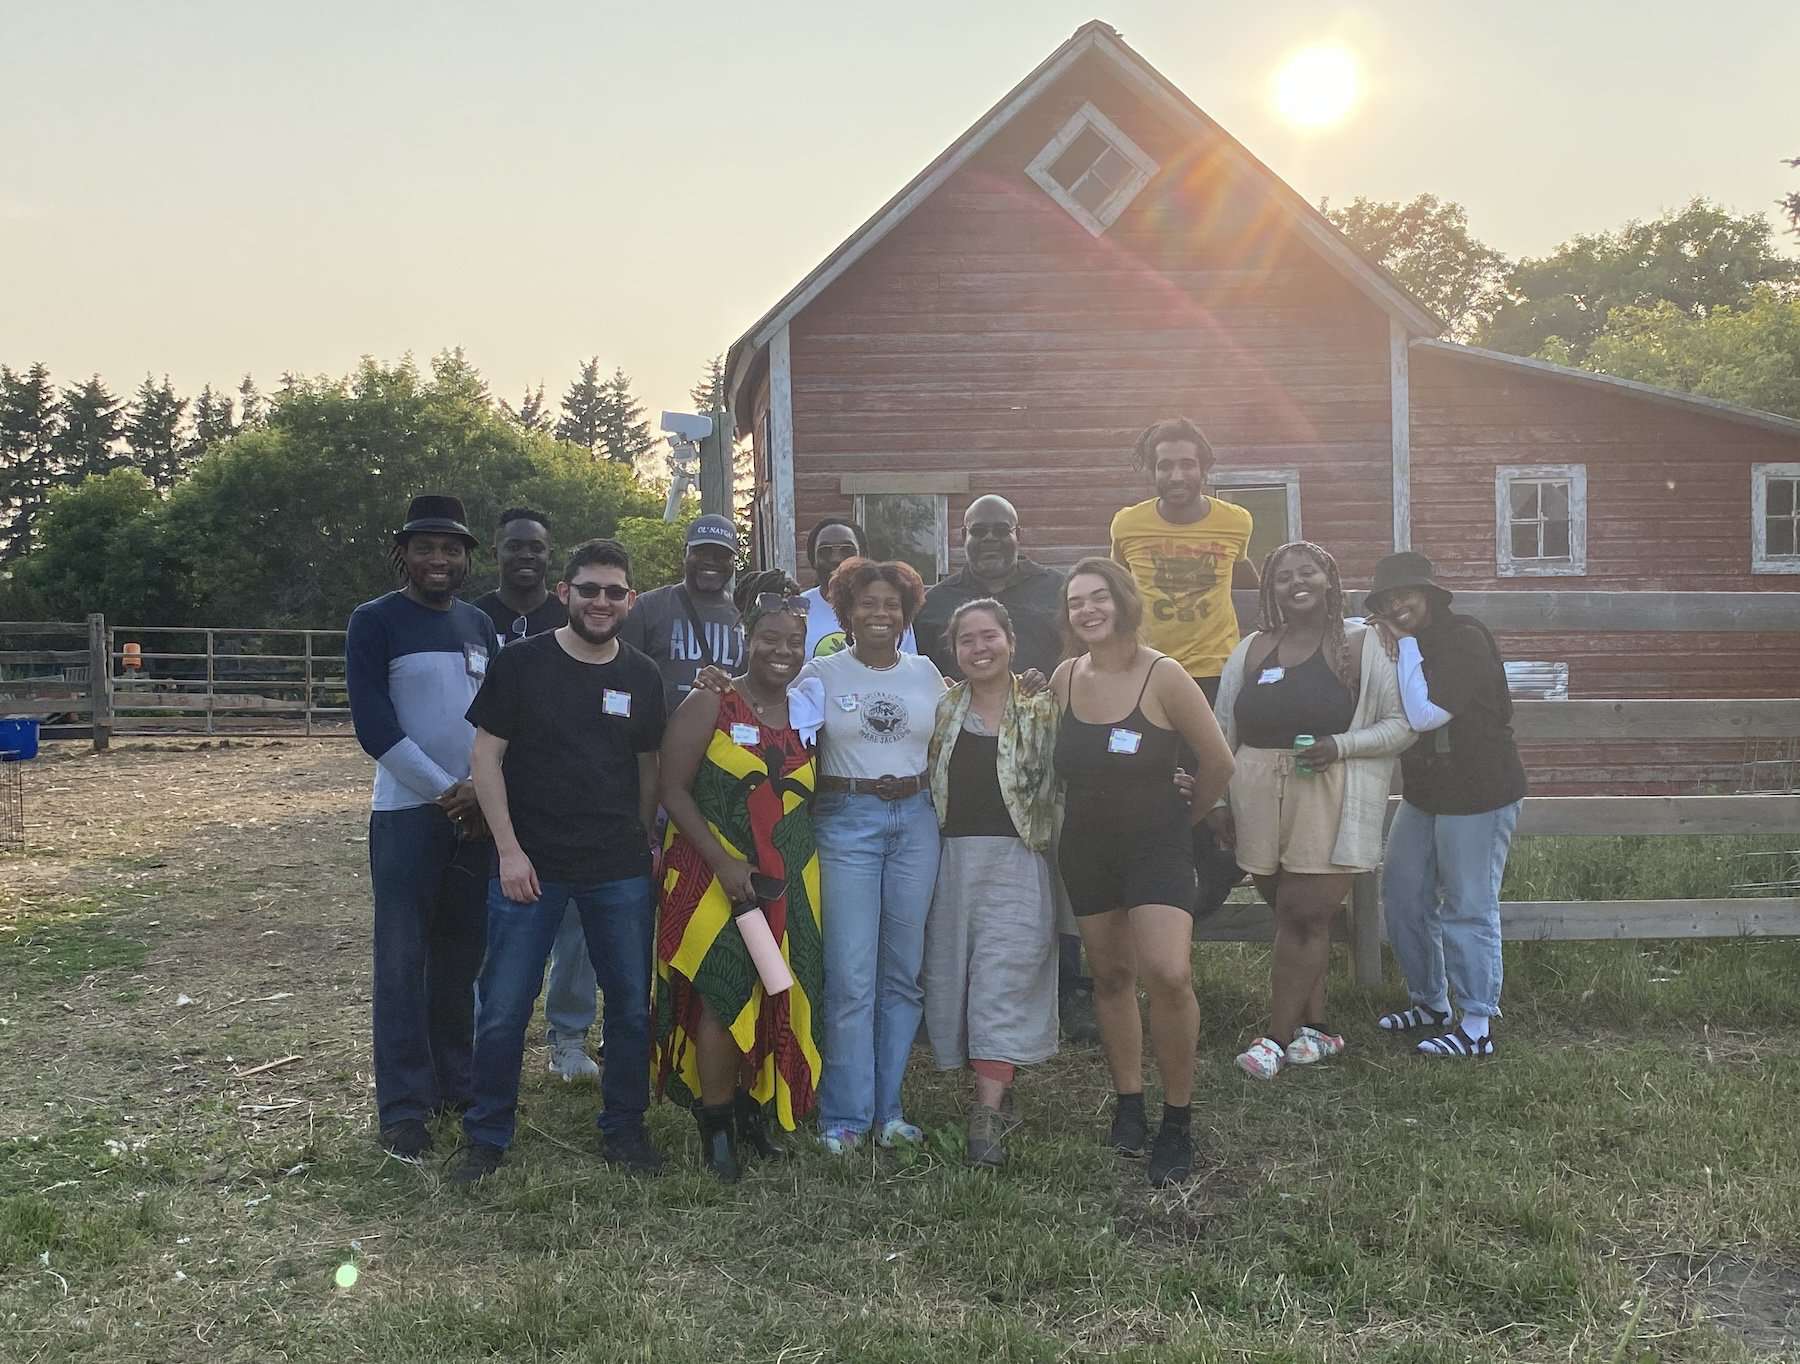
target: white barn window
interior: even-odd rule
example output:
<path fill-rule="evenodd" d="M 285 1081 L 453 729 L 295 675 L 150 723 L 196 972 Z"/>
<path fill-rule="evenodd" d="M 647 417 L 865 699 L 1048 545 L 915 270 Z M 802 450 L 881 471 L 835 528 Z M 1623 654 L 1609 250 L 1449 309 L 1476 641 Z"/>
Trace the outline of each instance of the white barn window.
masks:
<path fill-rule="evenodd" d="M 1752 464 L 1752 572 L 1760 574 L 1800 574 L 1800 464 L 1788 463 Z"/>
<path fill-rule="evenodd" d="M 1029 176 L 1092 234 L 1099 236 L 1115 221 L 1160 168 L 1156 162 L 1091 103 L 1084 103 L 1026 169 Z"/>
<path fill-rule="evenodd" d="M 1587 520 L 1586 471 L 1584 465 L 1548 465 L 1544 466 L 1498 466 L 1495 479 L 1496 535 L 1496 567 L 1498 576 L 1580 576 L 1586 574 Z"/>
<path fill-rule="evenodd" d="M 1252 536 L 1245 557 L 1260 569 L 1266 555 L 1276 547 L 1300 538 L 1300 479 L 1297 469 L 1226 469 L 1221 466 L 1214 469 L 1214 493 L 1222 500 L 1246 508 L 1253 516 Z"/>

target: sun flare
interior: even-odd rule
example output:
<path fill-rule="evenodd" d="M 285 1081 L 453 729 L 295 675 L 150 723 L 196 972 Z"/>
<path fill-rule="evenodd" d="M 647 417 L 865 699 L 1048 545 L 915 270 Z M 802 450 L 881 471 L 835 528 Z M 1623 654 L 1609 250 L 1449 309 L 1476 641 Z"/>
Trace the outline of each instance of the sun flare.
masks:
<path fill-rule="evenodd" d="M 1289 58 L 1275 75 L 1275 102 L 1283 117 L 1293 124 L 1307 128 L 1320 128 L 1340 122 L 1355 104 L 1359 93 L 1359 78 L 1354 58 L 1345 48 L 1334 46 L 1316 46 L 1301 50 Z"/>

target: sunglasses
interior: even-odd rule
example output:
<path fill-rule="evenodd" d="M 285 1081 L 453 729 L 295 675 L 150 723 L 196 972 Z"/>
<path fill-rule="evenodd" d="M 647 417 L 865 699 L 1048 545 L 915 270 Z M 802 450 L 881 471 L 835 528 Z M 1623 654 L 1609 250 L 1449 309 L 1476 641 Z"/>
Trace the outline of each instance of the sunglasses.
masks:
<path fill-rule="evenodd" d="M 631 594 L 631 590 L 628 586 L 612 583 L 604 584 L 589 582 L 570 584 L 572 592 L 584 600 L 590 601 L 604 594 L 607 600 L 615 603 L 625 601 Z"/>
<path fill-rule="evenodd" d="M 966 527 L 966 537 L 972 539 L 1005 539 L 1015 535 L 1017 526 L 1009 523 L 985 522 L 977 522 Z"/>
<path fill-rule="evenodd" d="M 805 616 L 809 613 L 809 605 L 802 596 L 770 592 L 757 594 L 752 605 L 758 613 L 776 612 Z"/>

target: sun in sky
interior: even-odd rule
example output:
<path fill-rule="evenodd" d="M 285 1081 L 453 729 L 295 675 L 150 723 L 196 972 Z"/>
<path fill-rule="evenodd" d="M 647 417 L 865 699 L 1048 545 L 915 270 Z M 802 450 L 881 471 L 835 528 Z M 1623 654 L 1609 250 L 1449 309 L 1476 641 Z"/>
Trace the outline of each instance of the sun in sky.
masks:
<path fill-rule="evenodd" d="M 1276 105 L 1283 117 L 1290 123 L 1303 128 L 1323 128 L 1340 122 L 1354 106 L 1359 94 L 1359 80 L 1355 59 L 1347 49 L 1335 44 L 1306 47 L 1290 56 L 1276 73 L 1274 84 Z"/>

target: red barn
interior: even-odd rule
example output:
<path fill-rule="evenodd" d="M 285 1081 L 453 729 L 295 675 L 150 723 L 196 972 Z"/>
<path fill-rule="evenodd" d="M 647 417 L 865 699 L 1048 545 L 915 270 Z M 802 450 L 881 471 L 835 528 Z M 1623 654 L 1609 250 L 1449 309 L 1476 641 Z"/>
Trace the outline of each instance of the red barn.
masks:
<path fill-rule="evenodd" d="M 1029 553 L 1056 564 L 1105 547 L 1112 512 L 1150 492 L 1128 463 L 1132 440 L 1151 419 L 1184 412 L 1200 421 L 1219 453 L 1219 492 L 1252 508 L 1259 528 L 1252 554 L 1302 534 L 1333 549 L 1349 582 L 1365 582 L 1376 558 L 1398 547 L 1426 551 L 1452 586 L 1720 590 L 1793 588 L 1800 570 L 1800 421 L 1438 340 L 1442 322 L 1101 22 L 1085 24 L 761 318 L 728 355 L 729 405 L 756 452 L 755 536 L 762 561 L 794 568 L 817 518 L 851 512 L 870 529 L 879 553 L 911 559 L 931 579 L 953 568 L 954 526 L 971 496 L 998 491 L 1017 503 Z M 1513 636 L 1510 656 L 1569 663 L 1570 691 L 1583 696 L 1789 694 L 1800 666 L 1797 636 Z"/>

